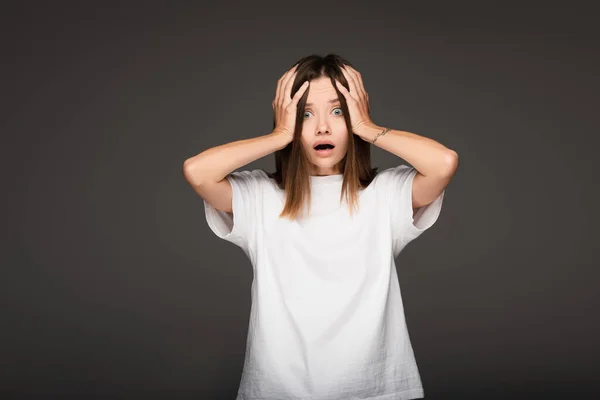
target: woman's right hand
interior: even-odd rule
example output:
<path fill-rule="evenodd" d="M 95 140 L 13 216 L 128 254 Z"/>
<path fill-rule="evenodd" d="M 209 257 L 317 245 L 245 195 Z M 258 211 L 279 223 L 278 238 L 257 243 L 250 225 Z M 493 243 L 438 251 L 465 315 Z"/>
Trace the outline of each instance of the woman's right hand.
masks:
<path fill-rule="evenodd" d="M 291 91 L 293 83 L 297 73 L 297 64 L 289 70 L 278 80 L 276 96 L 272 104 L 275 117 L 275 127 L 273 133 L 280 134 L 286 138 L 286 145 L 293 141 L 297 109 L 297 103 L 309 86 L 309 82 L 305 81 L 299 88 L 292 99 L 291 96 Z"/>

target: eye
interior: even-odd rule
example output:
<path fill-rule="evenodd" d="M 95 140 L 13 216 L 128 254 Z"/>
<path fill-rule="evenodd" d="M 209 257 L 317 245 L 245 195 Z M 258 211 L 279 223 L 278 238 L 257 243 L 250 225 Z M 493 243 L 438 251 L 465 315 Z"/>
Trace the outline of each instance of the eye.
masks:
<path fill-rule="evenodd" d="M 340 116 L 343 115 L 343 111 L 341 107 L 337 107 L 333 110 L 335 111 L 336 110 L 340 110 L 340 113 L 336 114 L 336 116 Z M 310 111 L 306 110 L 305 109 L 304 116 L 305 120 L 307 117 L 307 115 L 305 114 L 309 113 L 310 115 Z"/>

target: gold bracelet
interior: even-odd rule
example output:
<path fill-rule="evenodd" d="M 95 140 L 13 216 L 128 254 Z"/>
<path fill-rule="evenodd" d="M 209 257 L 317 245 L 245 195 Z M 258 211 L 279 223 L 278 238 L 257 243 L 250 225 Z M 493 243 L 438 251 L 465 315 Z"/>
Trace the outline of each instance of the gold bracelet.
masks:
<path fill-rule="evenodd" d="M 376 135 L 372 141 L 373 145 L 377 139 L 380 135 L 385 135 L 388 131 L 392 130 L 389 128 L 384 128 L 384 130 Z"/>

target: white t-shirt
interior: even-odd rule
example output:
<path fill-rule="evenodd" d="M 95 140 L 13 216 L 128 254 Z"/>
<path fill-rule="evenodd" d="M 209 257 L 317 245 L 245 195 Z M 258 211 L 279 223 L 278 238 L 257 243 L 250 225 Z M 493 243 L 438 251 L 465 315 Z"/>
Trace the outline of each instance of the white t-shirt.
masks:
<path fill-rule="evenodd" d="M 401 165 L 379 172 L 369 186 L 359 191 L 359 208 L 351 218 L 345 199 L 339 204 L 343 175 L 311 176 L 311 215 L 295 221 L 278 217 L 284 206 L 284 192 L 261 170 L 233 172 L 227 176 L 232 186 L 232 214 L 215 209 L 204 201 L 207 224 L 216 235 L 241 247 L 251 261 L 254 275 L 251 291 L 252 302 L 243 372 L 236 400 L 298 399 L 338 400 L 343 399 L 402 400 L 423 398 L 424 392 L 407 329 L 395 262 L 395 258 L 407 244 L 433 225 L 440 213 L 445 190 L 430 204 L 419 209 L 412 221 L 412 182 L 417 170 L 413 167 Z"/>

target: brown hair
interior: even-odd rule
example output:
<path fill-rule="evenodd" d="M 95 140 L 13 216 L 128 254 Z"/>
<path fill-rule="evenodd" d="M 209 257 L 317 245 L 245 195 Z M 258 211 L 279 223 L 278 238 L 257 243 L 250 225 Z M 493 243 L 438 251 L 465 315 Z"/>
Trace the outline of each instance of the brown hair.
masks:
<path fill-rule="evenodd" d="M 292 86 L 291 96 L 293 96 L 304 82 L 323 77 L 329 77 L 338 95 L 344 115 L 348 133 L 348 140 L 347 153 L 337 166 L 343 174 L 343 179 L 340 204 L 345 194 L 351 215 L 354 208 L 358 207 L 358 189 L 367 187 L 377 174 L 377 168 L 371 168 L 370 144 L 353 133 L 351 129 L 350 115 L 344 95 L 336 88 L 335 78 L 349 90 L 349 86 L 341 70 L 342 65 L 352 65 L 342 57 L 334 54 L 329 54 L 324 57 L 313 55 L 304 57 L 294 64 L 298 64 L 296 76 Z M 305 201 L 310 205 L 311 194 L 310 189 L 310 175 L 309 158 L 301 142 L 303 119 L 303 113 L 308 95 L 308 88 L 298 102 L 293 141 L 284 148 L 275 152 L 275 161 L 276 171 L 272 173 L 265 171 L 269 177 L 275 180 L 280 189 L 284 190 L 286 194 L 285 206 L 279 217 L 294 219 L 300 213 Z M 274 115 L 273 130 L 276 125 Z"/>

